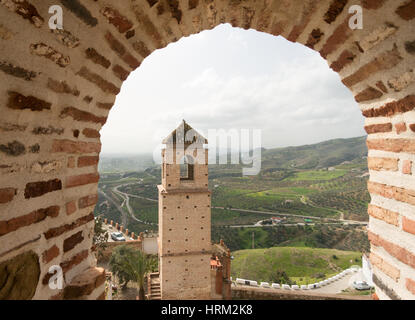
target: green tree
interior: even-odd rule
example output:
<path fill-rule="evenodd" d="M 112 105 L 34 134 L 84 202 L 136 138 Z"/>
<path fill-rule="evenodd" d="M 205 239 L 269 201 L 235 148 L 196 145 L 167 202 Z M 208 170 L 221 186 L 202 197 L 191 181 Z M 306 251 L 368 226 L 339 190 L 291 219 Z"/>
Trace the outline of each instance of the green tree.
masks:
<path fill-rule="evenodd" d="M 129 281 L 136 282 L 139 288 L 139 300 L 145 300 L 144 289 L 146 274 L 151 269 L 150 261 L 144 253 L 139 250 L 134 249 L 126 245 L 123 245 L 116 248 L 113 252 L 110 259 L 109 263 L 111 271 L 117 276 L 120 281 L 121 286 L 124 288 L 126 287 Z"/>
<path fill-rule="evenodd" d="M 285 271 L 281 270 L 275 270 L 271 273 L 270 277 L 270 281 L 275 283 L 286 284 L 291 285 L 295 283 L 288 277 L 288 276 Z"/>
<path fill-rule="evenodd" d="M 102 252 L 107 246 L 108 236 L 108 232 L 104 230 L 102 226 L 102 222 L 101 218 L 97 217 L 99 218 L 95 218 L 94 232 L 93 241 L 94 246 L 95 244 L 96 252 L 96 258 L 99 259 L 101 258 L 103 254 Z"/>

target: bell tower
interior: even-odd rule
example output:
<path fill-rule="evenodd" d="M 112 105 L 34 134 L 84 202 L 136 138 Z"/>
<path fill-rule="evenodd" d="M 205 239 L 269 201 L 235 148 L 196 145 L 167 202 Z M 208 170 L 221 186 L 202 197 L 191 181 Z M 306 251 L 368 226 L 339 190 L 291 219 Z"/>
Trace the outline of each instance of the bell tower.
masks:
<path fill-rule="evenodd" d="M 211 295 L 210 263 L 211 249 L 211 193 L 208 189 L 208 151 L 203 145 L 208 143 L 207 139 L 202 136 L 191 127 L 183 120 L 179 127 L 163 140 L 165 147 L 162 151 L 162 183 L 158 186 L 159 194 L 159 263 L 161 294 L 161 299 L 210 299 Z"/>

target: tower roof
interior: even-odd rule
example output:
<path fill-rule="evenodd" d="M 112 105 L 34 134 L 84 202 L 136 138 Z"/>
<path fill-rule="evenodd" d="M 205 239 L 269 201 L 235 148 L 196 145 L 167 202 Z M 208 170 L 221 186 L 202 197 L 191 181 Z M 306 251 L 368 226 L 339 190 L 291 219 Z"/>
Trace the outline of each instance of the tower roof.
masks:
<path fill-rule="evenodd" d="M 199 133 L 194 129 L 183 119 L 179 126 L 166 137 L 162 142 L 164 144 L 171 144 L 169 143 L 178 144 L 188 144 L 196 142 L 204 144 L 208 144 L 208 140 Z"/>

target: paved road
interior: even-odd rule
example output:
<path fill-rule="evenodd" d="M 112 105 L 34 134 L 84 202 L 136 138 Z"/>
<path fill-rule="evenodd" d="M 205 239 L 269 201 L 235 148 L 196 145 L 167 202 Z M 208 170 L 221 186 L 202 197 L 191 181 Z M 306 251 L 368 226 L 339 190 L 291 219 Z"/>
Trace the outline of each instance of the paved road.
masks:
<path fill-rule="evenodd" d="M 276 212 L 263 211 L 255 210 L 242 209 L 236 208 L 232 208 L 228 209 L 223 207 L 212 207 L 213 209 L 217 209 L 237 211 L 252 213 L 256 213 L 267 214 L 277 216 L 287 216 L 304 218 L 322 220 L 334 221 L 338 223 L 340 222 L 344 224 L 355 225 L 367 225 L 368 223 L 369 222 L 361 221 L 347 220 L 331 218 L 318 217 L 314 216 L 309 216 L 292 214 L 288 214 Z"/>
<path fill-rule="evenodd" d="M 314 291 L 324 293 L 334 293 L 332 294 L 341 293 L 343 289 L 344 290 L 350 288 L 354 289 L 353 288 L 353 282 L 356 281 L 365 281 L 365 280 L 362 273 L 362 269 L 361 268 L 355 273 L 349 274 L 345 276 L 339 280 L 321 288 L 315 289 L 312 290 Z"/>
<path fill-rule="evenodd" d="M 129 202 L 130 201 L 130 197 L 135 195 L 128 194 L 118 190 L 119 188 L 124 186 L 131 185 L 131 182 L 130 184 L 126 184 L 120 185 L 111 190 L 121 196 L 124 200 L 123 205 L 125 204 L 128 211 L 132 219 L 133 219 L 138 222 L 146 224 L 156 225 L 158 224 L 148 222 L 143 220 L 138 219 L 134 214 Z M 136 196 L 136 197 L 141 198 L 143 197 Z"/>
<path fill-rule="evenodd" d="M 118 203 L 113 200 L 113 199 L 100 189 L 98 189 L 98 192 L 101 194 L 109 201 L 115 206 L 120 213 L 121 214 L 121 218 L 123 225 L 126 225 L 127 220 L 126 213 Z"/>
<path fill-rule="evenodd" d="M 307 225 L 308 226 L 312 226 L 316 225 L 316 223 L 299 223 L 283 224 L 283 223 L 271 225 L 267 224 L 266 225 L 262 225 L 259 223 L 263 221 L 260 221 L 253 225 L 233 225 L 229 227 L 234 228 L 244 228 L 263 227 L 273 227 L 280 226 L 284 227 L 299 226 L 303 226 Z M 351 223 L 347 223 L 339 221 L 340 222 L 330 222 L 324 223 L 326 222 L 321 222 L 317 223 L 317 225 L 351 225 Z"/>
<path fill-rule="evenodd" d="M 278 212 L 274 212 L 254 210 L 242 209 L 237 208 L 211 207 L 214 209 L 228 210 L 246 212 L 251 213 L 255 213 L 266 214 L 276 216 L 280 216 L 297 217 L 307 219 L 322 220 L 331 221 L 333 222 L 322 222 L 318 224 L 331 225 L 366 225 L 369 223 L 364 221 L 344 220 L 343 218 L 343 214 L 341 215 L 341 219 L 318 217 L 292 214 L 283 214 Z M 133 197 L 147 200 L 149 201 L 158 202 L 158 200 L 131 194 L 126 193 L 118 190 L 120 188 L 124 186 L 133 185 L 138 183 L 129 183 L 125 184 L 119 185 L 112 189 L 113 192 L 118 194 L 123 200 L 121 207 L 115 203 L 115 201 L 106 195 L 103 191 L 99 190 L 103 194 L 114 204 L 121 213 L 123 218 L 123 224 L 126 225 L 127 218 L 125 212 L 122 208 L 125 204 L 131 218 L 138 222 L 148 224 L 157 225 L 156 223 L 152 223 L 138 219 L 134 214 L 132 209 L 129 203 L 130 197 Z M 236 228 L 241 228 L 264 227 L 285 226 L 285 227 L 306 225 L 303 223 L 284 224 L 268 225 L 263 225 L 259 224 L 263 221 L 259 221 L 253 225 L 234 225 L 229 227 Z M 315 226 L 315 223 L 309 223 L 307 225 Z"/>

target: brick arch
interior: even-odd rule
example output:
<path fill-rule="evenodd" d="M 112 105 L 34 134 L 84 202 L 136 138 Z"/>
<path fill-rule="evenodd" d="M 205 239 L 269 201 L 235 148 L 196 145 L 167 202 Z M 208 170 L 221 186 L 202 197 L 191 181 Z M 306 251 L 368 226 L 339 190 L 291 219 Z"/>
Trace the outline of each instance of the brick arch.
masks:
<path fill-rule="evenodd" d="M 10 261 L 20 254 L 31 251 L 38 255 L 40 263 L 40 277 L 34 298 L 53 299 L 80 297 L 90 299 L 103 298 L 103 271 L 96 268 L 92 253 L 93 209 L 97 199 L 97 164 L 101 147 L 99 130 L 105 122 L 123 82 L 151 52 L 189 35 L 226 23 L 239 27 L 282 36 L 291 41 L 301 43 L 319 52 L 354 95 L 362 111 L 368 136 L 370 179 L 368 187 L 371 194 L 369 236 L 371 243 L 371 259 L 375 272 L 374 280 L 379 298 L 415 298 L 415 182 L 413 174 L 415 158 L 415 94 L 415 43 L 413 33 L 415 17 L 415 1 L 369 0 L 278 0 L 136 0 L 110 1 L 62 0 L 58 1 L 2 0 L 0 4 L 0 110 L 0 242 L 0 263 Z M 62 266 L 65 276 L 65 290 L 52 291 L 48 287 L 48 267 L 58 264 Z M 348 26 L 348 8 L 353 4 L 360 4 L 364 10 L 364 29 L 352 31 Z M 64 14 L 64 30 L 52 31 L 48 28 L 49 6 L 61 4 Z"/>

